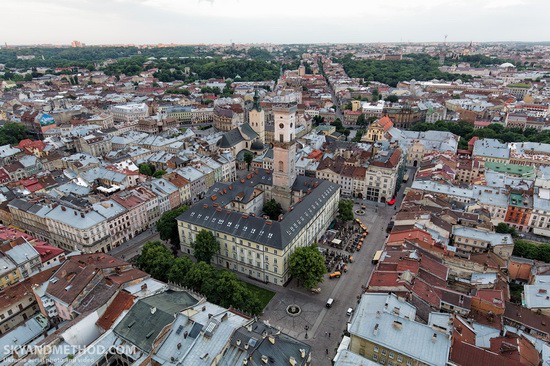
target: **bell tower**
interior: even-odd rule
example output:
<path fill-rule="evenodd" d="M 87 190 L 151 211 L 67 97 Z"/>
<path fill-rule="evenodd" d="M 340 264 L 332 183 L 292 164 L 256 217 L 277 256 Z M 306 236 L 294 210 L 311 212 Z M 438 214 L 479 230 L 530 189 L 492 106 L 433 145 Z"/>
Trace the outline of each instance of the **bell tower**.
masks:
<path fill-rule="evenodd" d="M 273 184 L 272 195 L 275 200 L 280 203 L 284 210 L 288 210 L 291 204 L 291 188 L 296 178 L 296 173 L 295 160 L 296 156 L 295 129 L 297 105 L 278 105 L 273 107 L 274 122 L 273 163 Z"/>
<path fill-rule="evenodd" d="M 261 108 L 259 99 L 258 90 L 256 89 L 253 100 L 254 100 L 252 109 L 249 112 L 249 123 L 253 130 L 259 135 L 258 139 L 263 143 L 265 143 L 265 111 Z"/>

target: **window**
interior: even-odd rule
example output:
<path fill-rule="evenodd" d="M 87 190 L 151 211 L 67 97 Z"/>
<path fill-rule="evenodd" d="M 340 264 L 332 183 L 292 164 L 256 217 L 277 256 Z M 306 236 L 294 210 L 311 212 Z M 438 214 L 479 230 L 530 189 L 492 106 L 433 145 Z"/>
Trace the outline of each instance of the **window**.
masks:
<path fill-rule="evenodd" d="M 397 358 L 397 362 L 402 362 L 403 360 L 402 356 L 398 355 Z"/>
<path fill-rule="evenodd" d="M 373 349 L 376 354 L 377 352 L 378 354 L 379 350 L 378 346 L 374 346 L 374 349 Z"/>
<path fill-rule="evenodd" d="M 412 366 L 412 361 L 408 360 L 406 364 L 408 365 L 406 366 Z"/>
<path fill-rule="evenodd" d="M 378 355 L 377 354 L 373 354 L 372 358 L 373 358 L 374 361 L 377 361 L 378 359 Z"/>
<path fill-rule="evenodd" d="M 279 172 L 283 172 L 284 170 L 284 165 L 283 161 L 279 161 L 279 169 L 278 167 Z"/>
<path fill-rule="evenodd" d="M 391 359 L 394 359 L 394 353 L 392 352 L 390 352 L 388 357 Z"/>
<path fill-rule="evenodd" d="M 8 314 L 10 317 L 13 313 L 13 312 L 10 308 L 10 310 L 8 310 Z"/>
<path fill-rule="evenodd" d="M 387 353 L 387 352 L 384 348 L 381 353 L 384 357 Z"/>

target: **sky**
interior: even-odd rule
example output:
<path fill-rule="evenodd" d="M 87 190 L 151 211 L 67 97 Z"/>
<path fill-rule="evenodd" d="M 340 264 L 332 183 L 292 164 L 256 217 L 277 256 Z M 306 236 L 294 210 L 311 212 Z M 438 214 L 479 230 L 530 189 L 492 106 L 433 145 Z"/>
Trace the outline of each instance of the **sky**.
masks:
<path fill-rule="evenodd" d="M 74 39 L 87 44 L 148 44 L 165 43 L 188 44 L 215 43 L 360 43 L 383 42 L 441 42 L 446 34 L 448 42 L 519 41 L 549 41 L 550 33 L 550 1 L 545 0 L 335 0 L 136 0 L 0 0 L 0 43 L 12 45 L 25 44 L 70 44 Z"/>

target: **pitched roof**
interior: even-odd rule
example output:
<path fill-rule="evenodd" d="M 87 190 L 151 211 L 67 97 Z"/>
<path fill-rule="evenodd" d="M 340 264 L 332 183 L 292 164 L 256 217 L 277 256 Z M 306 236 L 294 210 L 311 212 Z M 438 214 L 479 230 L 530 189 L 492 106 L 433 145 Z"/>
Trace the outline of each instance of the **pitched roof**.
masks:
<path fill-rule="evenodd" d="M 107 308 L 101 317 L 96 323 L 99 326 L 104 330 L 110 329 L 113 324 L 118 317 L 126 310 L 130 309 L 134 302 L 134 296 L 124 291 L 120 291 Z"/>

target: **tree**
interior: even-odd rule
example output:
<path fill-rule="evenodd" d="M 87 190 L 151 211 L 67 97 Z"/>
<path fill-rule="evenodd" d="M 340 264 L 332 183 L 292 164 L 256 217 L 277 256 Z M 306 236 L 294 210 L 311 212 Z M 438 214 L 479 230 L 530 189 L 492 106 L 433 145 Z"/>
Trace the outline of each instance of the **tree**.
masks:
<path fill-rule="evenodd" d="M 353 201 L 351 200 L 341 200 L 339 203 L 339 210 L 338 217 L 341 221 L 345 222 L 350 221 L 354 219 L 353 208 Z"/>
<path fill-rule="evenodd" d="M 400 100 L 399 99 L 396 95 L 391 94 L 393 95 L 388 95 L 385 99 L 385 101 L 387 101 L 392 103 L 396 103 Z"/>
<path fill-rule="evenodd" d="M 185 285 L 189 287 L 198 292 L 208 295 L 209 294 L 205 291 L 206 287 L 204 286 L 207 282 L 207 280 L 213 279 L 215 275 L 215 271 L 212 266 L 204 262 L 200 262 L 198 263 L 194 263 L 190 269 L 185 276 Z"/>
<path fill-rule="evenodd" d="M 512 236 L 516 236 L 516 229 L 513 227 L 512 227 L 505 223 L 500 223 L 495 227 L 495 231 L 498 233 L 505 234 L 511 234 Z"/>
<path fill-rule="evenodd" d="M 163 176 L 163 175 L 167 173 L 166 172 L 165 170 L 158 170 L 154 172 L 152 176 L 155 178 L 159 178 Z"/>
<path fill-rule="evenodd" d="M 213 255 L 219 251 L 220 247 L 219 243 L 215 238 L 212 232 L 207 230 L 202 229 L 197 235 L 195 241 L 190 244 L 193 249 L 193 254 L 197 261 L 203 261 L 209 264 Z"/>
<path fill-rule="evenodd" d="M 168 275 L 169 271 L 173 265 L 174 257 L 172 253 L 159 241 L 155 241 L 151 242 L 147 242 L 144 246 L 141 253 L 138 257 L 136 261 L 137 266 L 142 270 L 150 274 L 154 278 L 164 282 L 168 281 Z"/>
<path fill-rule="evenodd" d="M 168 211 L 163 214 L 157 222 L 156 227 L 162 240 L 170 240 L 173 247 L 179 247 L 180 242 L 176 218 L 181 214 L 186 211 L 189 207 L 185 205 L 180 207 L 173 210 Z"/>
<path fill-rule="evenodd" d="M 316 287 L 319 283 L 323 281 L 323 276 L 326 272 L 325 259 L 318 249 L 316 245 L 309 245 L 311 246 L 299 247 L 290 255 L 289 262 L 289 269 L 291 276 L 302 282 L 304 287 L 311 288 Z"/>
<path fill-rule="evenodd" d="M 324 117 L 323 117 L 319 115 L 315 115 L 312 120 L 315 126 L 319 126 L 320 124 L 324 124 L 326 122 Z"/>
<path fill-rule="evenodd" d="M 365 116 L 364 114 L 360 114 L 357 119 L 356 124 L 358 126 L 364 126 L 366 125 L 366 121 Z"/>
<path fill-rule="evenodd" d="M 7 123 L 2 127 L 0 127 L 0 145 L 12 144 L 16 144 L 25 139 L 28 138 L 27 131 L 23 124 L 15 123 Z"/>
<path fill-rule="evenodd" d="M 139 165 L 139 172 L 142 174 L 149 176 L 153 176 L 154 173 L 156 169 L 154 166 L 154 165 L 148 163 L 144 163 Z"/>
<path fill-rule="evenodd" d="M 247 151 L 244 154 L 244 160 L 247 164 L 247 170 L 250 170 L 250 166 L 254 158 L 254 156 L 251 152 Z"/>
<path fill-rule="evenodd" d="M 270 217 L 270 219 L 274 220 L 278 220 L 279 215 L 282 214 L 283 210 L 281 204 L 276 201 L 275 199 L 271 199 L 264 204 L 263 210 L 264 214 Z"/>
<path fill-rule="evenodd" d="M 185 283 L 185 276 L 194 265 L 190 258 L 185 256 L 176 258 L 175 259 L 167 275 L 168 281 L 173 282 L 177 284 L 184 285 Z"/>

